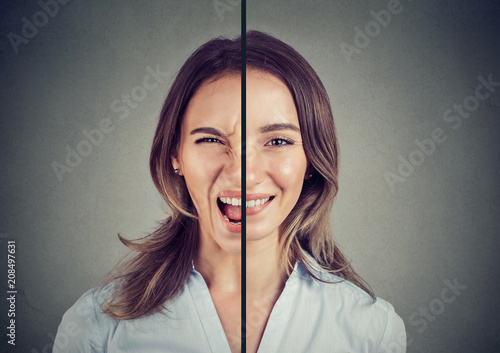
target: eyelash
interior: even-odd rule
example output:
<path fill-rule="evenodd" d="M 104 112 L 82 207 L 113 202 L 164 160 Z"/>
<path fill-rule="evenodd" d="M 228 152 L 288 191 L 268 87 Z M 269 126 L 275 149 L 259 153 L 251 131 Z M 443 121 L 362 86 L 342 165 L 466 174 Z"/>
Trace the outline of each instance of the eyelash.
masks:
<path fill-rule="evenodd" d="M 196 144 L 205 143 L 220 143 L 224 145 L 224 143 L 220 140 L 218 138 L 212 137 L 210 137 L 206 136 L 208 137 L 203 137 L 195 141 Z M 214 141 L 209 141 L 209 140 L 213 140 Z"/>
<path fill-rule="evenodd" d="M 277 136 L 275 137 L 274 137 L 266 143 L 266 146 L 268 146 L 280 148 L 284 147 L 288 145 L 292 145 L 295 143 L 291 140 L 283 137 Z M 212 137 L 206 136 L 208 137 L 203 137 L 196 140 L 195 142 L 196 144 L 207 143 L 219 143 L 224 145 L 224 143 L 220 140 L 218 138 Z M 272 144 L 273 141 L 282 141 L 282 143 L 278 144 Z"/>
<path fill-rule="evenodd" d="M 265 145 L 268 146 L 280 148 L 284 147 L 288 145 L 293 145 L 294 143 L 293 141 L 283 137 L 277 136 L 278 137 L 274 137 Z M 274 141 L 280 141 L 285 142 L 283 145 L 283 143 L 275 145 L 269 144 Z"/>

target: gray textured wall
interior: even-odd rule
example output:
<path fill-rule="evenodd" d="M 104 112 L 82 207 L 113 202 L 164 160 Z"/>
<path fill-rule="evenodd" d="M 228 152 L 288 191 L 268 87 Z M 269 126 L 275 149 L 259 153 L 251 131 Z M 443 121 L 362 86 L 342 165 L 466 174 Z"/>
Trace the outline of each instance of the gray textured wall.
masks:
<path fill-rule="evenodd" d="M 401 1 L 385 26 L 377 25 L 371 11 L 387 10 L 392 1 L 248 1 L 248 27 L 272 33 L 300 50 L 318 72 L 330 94 L 341 144 L 341 188 L 332 217 L 337 241 L 363 277 L 371 283 L 377 295 L 390 301 L 405 321 L 411 342 L 408 352 L 495 352 L 500 349 L 497 296 L 499 271 L 496 254 L 499 250 L 497 216 L 499 209 L 498 168 L 500 85 L 479 90 L 489 98 L 474 99 L 480 76 L 500 81 L 499 5 L 494 1 Z M 96 285 L 126 251 L 117 241 L 116 232 L 132 239 L 148 233 L 163 216 L 164 207 L 149 177 L 147 163 L 150 144 L 161 105 L 173 76 L 190 52 L 213 36 L 239 34 L 239 7 L 234 0 L 219 14 L 213 5 L 232 1 L 73 1 L 60 7 L 53 17 L 35 14 L 42 9 L 35 1 L 11 3 L 3 0 L 0 67 L 2 71 L 0 149 L 2 154 L 0 224 L 1 258 L 6 259 L 6 240 L 17 240 L 17 352 L 47 352 L 63 312 L 86 290 Z M 52 168 L 55 161 L 67 165 L 68 149 L 79 149 L 89 155 L 68 161 L 73 166 L 58 177 Z M 419 153 L 415 140 L 424 141 L 434 134 L 442 133 L 435 150 Z M 139 88 L 151 70 L 166 73 L 157 76 L 158 86 L 147 90 Z M 36 33 L 22 30 L 24 17 L 39 24 Z M 108 131 L 94 134 L 95 143 L 90 150 L 85 133 L 97 129 Z M 443 299 L 441 292 L 456 280 L 461 285 Z M 454 112 L 443 117 L 455 105 L 465 106 L 462 119 Z M 121 95 L 135 96 L 127 111 Z M 6 268 L 2 264 L 0 282 L 6 291 Z M 412 160 L 416 166 L 401 168 L 401 159 Z M 7 309 L 3 300 L 0 315 L 3 328 Z M 370 34 L 364 42 L 354 28 Z"/>

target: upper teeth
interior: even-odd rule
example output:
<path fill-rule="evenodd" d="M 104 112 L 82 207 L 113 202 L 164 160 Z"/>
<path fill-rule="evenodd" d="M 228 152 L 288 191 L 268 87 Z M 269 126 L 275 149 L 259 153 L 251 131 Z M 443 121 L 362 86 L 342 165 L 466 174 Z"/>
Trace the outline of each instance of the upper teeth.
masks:
<path fill-rule="evenodd" d="M 235 206 L 241 206 L 242 203 L 241 198 L 237 198 L 221 197 L 220 200 L 223 203 Z M 246 202 L 246 207 L 249 208 L 262 205 L 268 201 L 269 201 L 270 197 L 267 197 L 267 198 L 255 200 L 251 200 Z"/>

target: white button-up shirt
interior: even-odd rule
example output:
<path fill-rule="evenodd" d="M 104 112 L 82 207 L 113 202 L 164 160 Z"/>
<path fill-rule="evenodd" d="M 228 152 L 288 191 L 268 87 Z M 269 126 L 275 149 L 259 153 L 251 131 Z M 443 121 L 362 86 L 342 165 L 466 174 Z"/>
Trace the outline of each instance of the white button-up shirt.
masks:
<path fill-rule="evenodd" d="M 323 283 L 310 276 L 301 263 L 297 263 L 271 313 L 257 353 L 356 353 L 371 352 L 404 353 L 406 349 L 406 337 L 404 323 L 394 310 L 393 306 L 380 298 L 374 303 L 369 295 L 353 284 L 325 272 L 314 272 L 319 278 L 338 283 Z M 184 291 L 162 311 L 139 319 L 118 321 L 101 312 L 100 305 L 109 292 L 109 288 L 101 291 L 89 290 L 66 312 L 59 327 L 53 352 L 110 353 L 158 353 L 162 352 L 185 353 L 231 353 L 225 334 L 207 286 L 201 274 L 193 268 Z"/>

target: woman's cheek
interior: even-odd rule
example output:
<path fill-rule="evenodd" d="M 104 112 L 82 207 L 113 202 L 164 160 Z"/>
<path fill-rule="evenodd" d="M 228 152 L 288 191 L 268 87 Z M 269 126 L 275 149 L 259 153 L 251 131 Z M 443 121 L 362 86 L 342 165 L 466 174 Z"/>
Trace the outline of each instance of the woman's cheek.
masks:
<path fill-rule="evenodd" d="M 280 184 L 290 186 L 292 186 L 300 181 L 300 187 L 302 187 L 302 182 L 305 172 L 307 165 L 307 161 L 299 155 L 300 156 L 290 156 L 286 158 L 276 158 L 269 164 L 273 170 L 276 178 L 280 179 Z"/>
<path fill-rule="evenodd" d="M 187 158 L 184 158 L 185 163 L 185 172 L 194 175 L 199 179 L 205 183 L 206 183 L 210 180 L 209 176 L 215 173 L 218 168 L 220 168 L 221 160 L 221 155 L 218 151 L 210 147 L 196 146 L 201 148 L 192 149 L 186 152 L 185 154 Z"/>
<path fill-rule="evenodd" d="M 223 168 L 225 163 L 227 163 L 227 159 L 225 155 L 216 151 L 212 153 L 200 153 L 197 161 L 194 167 L 199 169 L 203 171 L 203 177 L 206 182 L 214 182 L 217 176 Z"/>

